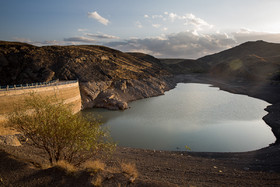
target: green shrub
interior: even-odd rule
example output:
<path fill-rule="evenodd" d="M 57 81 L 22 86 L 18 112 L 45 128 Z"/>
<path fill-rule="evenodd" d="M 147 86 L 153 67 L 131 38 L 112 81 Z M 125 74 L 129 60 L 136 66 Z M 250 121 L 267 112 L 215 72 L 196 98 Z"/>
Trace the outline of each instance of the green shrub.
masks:
<path fill-rule="evenodd" d="M 48 155 L 50 163 L 52 164 L 60 160 L 64 160 L 77 165 L 83 162 L 101 152 L 105 152 L 107 153 L 113 150 L 115 146 L 110 139 L 109 132 L 101 127 L 102 124 L 95 119 L 88 120 L 81 116 L 81 114 L 73 114 L 69 106 L 58 100 L 54 97 L 44 97 L 33 94 L 30 97 L 26 98 L 24 103 L 12 114 L 9 117 L 9 123 L 24 134 L 28 138 L 32 141 L 35 146 L 46 151 Z"/>

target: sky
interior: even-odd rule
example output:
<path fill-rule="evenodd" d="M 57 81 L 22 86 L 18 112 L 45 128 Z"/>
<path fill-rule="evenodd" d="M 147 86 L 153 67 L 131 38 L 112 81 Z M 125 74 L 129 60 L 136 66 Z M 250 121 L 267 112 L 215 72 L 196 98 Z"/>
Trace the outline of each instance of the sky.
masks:
<path fill-rule="evenodd" d="M 210 54 L 216 53 L 248 41 L 264 40 L 269 42 L 280 43 L 280 0 L 140 0 L 27 0 L 0 0 L 0 40 L 26 42 L 37 46 L 52 45 L 79 45 L 83 44 L 92 45 L 102 45 L 126 52 L 141 52 L 149 54 L 159 58 L 184 58 L 195 59 Z"/>

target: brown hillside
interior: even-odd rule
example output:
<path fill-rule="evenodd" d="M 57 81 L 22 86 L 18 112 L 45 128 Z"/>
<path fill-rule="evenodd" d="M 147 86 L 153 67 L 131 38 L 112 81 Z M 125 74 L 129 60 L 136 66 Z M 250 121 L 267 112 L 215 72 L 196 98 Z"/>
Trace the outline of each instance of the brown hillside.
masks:
<path fill-rule="evenodd" d="M 27 44 L 8 42 L 0 42 L 0 77 L 0 85 L 11 84 L 19 84 L 29 82 L 47 81 L 53 79 L 60 79 L 64 80 L 75 79 L 79 79 L 83 81 L 93 80 L 98 81 L 145 78 L 149 78 L 150 76 L 157 77 L 168 73 L 154 64 L 134 57 L 116 50 L 101 46 L 50 46 L 38 47 Z"/>
<path fill-rule="evenodd" d="M 67 80 L 79 79 L 81 86 L 81 90 L 84 107 L 90 107 L 94 106 L 115 109 L 120 108 L 122 109 L 127 108 L 127 101 L 163 94 L 164 90 L 169 89 L 168 83 L 164 79 L 165 76 L 170 76 L 170 73 L 163 69 L 156 63 L 146 61 L 116 50 L 101 46 L 92 46 L 88 45 L 74 46 L 50 46 L 38 47 L 28 44 L 12 42 L 6 42 L 2 41 L 0 44 L 0 85 L 15 84 L 21 84 L 35 82 L 42 82 L 56 79 Z"/>
<path fill-rule="evenodd" d="M 236 47 L 229 49 L 213 55 L 206 56 L 197 60 L 198 62 L 207 64 L 210 72 L 214 75 L 226 78 L 242 79 L 251 80 L 259 80 L 272 79 L 278 76 L 280 68 L 280 44 L 269 43 L 262 41 L 257 41 L 255 42 L 247 42 Z"/>

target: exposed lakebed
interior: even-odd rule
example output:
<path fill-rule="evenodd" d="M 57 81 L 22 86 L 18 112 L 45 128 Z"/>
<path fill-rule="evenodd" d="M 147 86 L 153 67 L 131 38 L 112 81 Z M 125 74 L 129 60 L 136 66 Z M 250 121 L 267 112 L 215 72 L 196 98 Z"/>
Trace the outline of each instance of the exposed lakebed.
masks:
<path fill-rule="evenodd" d="M 92 109 L 83 111 L 83 113 L 89 113 L 103 116 L 102 120 L 110 129 L 113 139 L 121 146 L 150 149 L 163 150 L 177 150 L 184 151 L 186 144 L 193 151 L 222 152 L 234 152 L 254 150 L 264 147 L 276 141 L 270 128 L 261 118 L 268 113 L 263 110 L 269 103 L 261 100 L 242 95 L 232 94 L 218 89 L 206 84 L 180 83 L 176 88 L 165 93 L 165 95 L 136 101 L 129 104 L 131 108 L 124 111 L 111 111 L 103 109 Z"/>

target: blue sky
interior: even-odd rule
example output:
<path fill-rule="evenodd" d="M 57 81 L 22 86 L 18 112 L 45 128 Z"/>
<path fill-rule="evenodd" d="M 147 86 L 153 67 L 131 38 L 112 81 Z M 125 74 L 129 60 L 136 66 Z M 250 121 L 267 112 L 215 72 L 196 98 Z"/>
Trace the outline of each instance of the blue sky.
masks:
<path fill-rule="evenodd" d="M 99 45 L 103 45 L 124 51 L 137 51 L 147 53 L 157 57 L 178 58 L 197 58 L 205 55 L 214 53 L 237 45 L 246 41 L 259 40 L 265 40 L 271 42 L 280 42 L 280 0 L 180 0 L 70 0 L 0 0 L 0 40 L 17 41 L 25 42 L 40 46 L 45 45 L 77 45 L 82 44 Z"/>

